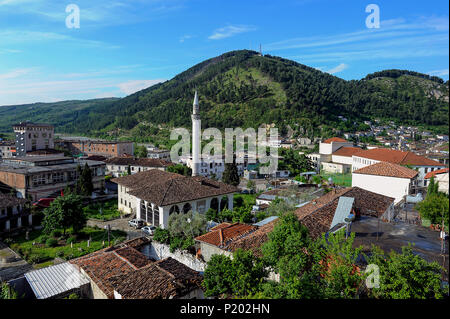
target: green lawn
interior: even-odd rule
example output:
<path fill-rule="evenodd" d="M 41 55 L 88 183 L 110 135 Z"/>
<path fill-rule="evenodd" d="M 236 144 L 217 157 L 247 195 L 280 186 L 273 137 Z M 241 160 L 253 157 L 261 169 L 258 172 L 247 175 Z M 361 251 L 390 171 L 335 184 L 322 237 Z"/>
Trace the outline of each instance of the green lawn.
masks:
<path fill-rule="evenodd" d="M 106 230 L 98 228 L 86 227 L 77 236 L 71 247 L 71 244 L 67 244 L 65 239 L 61 237 L 58 239 L 58 243 L 56 247 L 49 247 L 45 244 L 39 243 L 39 238 L 42 234 L 42 230 L 34 230 L 29 233 L 29 239 L 25 240 L 25 233 L 12 238 L 13 242 L 10 246 L 13 250 L 20 254 L 27 262 L 34 264 L 42 264 L 37 266 L 37 267 L 49 265 L 51 260 L 58 257 L 68 260 L 82 256 L 91 253 L 104 247 L 103 240 L 107 246 L 107 235 Z M 126 236 L 125 232 L 118 230 L 113 230 L 111 233 L 111 245 L 125 240 Z M 89 237 L 91 239 L 89 247 L 87 246 Z M 67 237 L 72 236 L 69 229 Z"/>
<path fill-rule="evenodd" d="M 347 187 L 351 187 L 352 185 L 352 175 L 351 173 L 343 174 L 321 173 L 320 175 L 323 179 L 328 180 L 329 177 L 331 177 L 336 185 L 344 186 Z"/>
<path fill-rule="evenodd" d="M 120 212 L 118 209 L 118 204 L 117 199 L 113 199 L 108 201 L 99 203 L 91 204 L 83 208 L 83 210 L 87 218 L 92 219 L 96 219 L 105 221 L 115 219 L 120 217 Z"/>

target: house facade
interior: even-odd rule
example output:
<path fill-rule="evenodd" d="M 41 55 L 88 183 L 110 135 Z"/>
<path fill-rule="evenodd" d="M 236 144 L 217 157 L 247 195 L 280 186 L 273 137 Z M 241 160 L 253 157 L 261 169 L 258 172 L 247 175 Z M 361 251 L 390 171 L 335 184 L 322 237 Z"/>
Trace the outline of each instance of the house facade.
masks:
<path fill-rule="evenodd" d="M 411 195 L 416 194 L 417 186 L 417 180 L 418 172 L 415 170 L 395 164 L 384 162 L 380 162 L 375 164 L 364 167 L 352 172 L 352 186 L 357 187 L 383 195 L 395 198 L 395 204 L 396 204 L 405 199 L 407 195 Z"/>
<path fill-rule="evenodd" d="M 27 200 L 20 198 L 18 198 L 13 195 L 0 193 L 0 234 L 6 232 L 17 229 L 18 228 L 30 226 L 32 225 L 32 217 L 31 212 L 26 209 L 25 206 Z"/>
<path fill-rule="evenodd" d="M 425 178 L 426 174 L 435 170 L 441 169 L 445 167 L 445 165 L 436 161 L 432 160 L 409 151 L 407 152 L 396 150 L 381 148 L 375 148 L 377 149 L 364 150 L 352 156 L 352 171 L 355 171 L 364 167 L 378 163 L 382 161 L 409 167 L 418 171 L 417 182 L 417 186 L 420 188 L 427 188 L 428 182 Z"/>
<path fill-rule="evenodd" d="M 118 184 L 118 206 L 121 211 L 132 214 L 136 213 L 136 218 L 144 220 L 146 223 L 167 229 L 169 216 L 173 213 L 193 211 L 200 213 L 205 213 L 209 208 L 213 208 L 219 211 L 225 207 L 231 210 L 233 209 L 233 195 L 239 191 L 236 187 L 200 176 L 188 177 L 172 173 L 154 169 L 114 179 L 112 181 Z"/>

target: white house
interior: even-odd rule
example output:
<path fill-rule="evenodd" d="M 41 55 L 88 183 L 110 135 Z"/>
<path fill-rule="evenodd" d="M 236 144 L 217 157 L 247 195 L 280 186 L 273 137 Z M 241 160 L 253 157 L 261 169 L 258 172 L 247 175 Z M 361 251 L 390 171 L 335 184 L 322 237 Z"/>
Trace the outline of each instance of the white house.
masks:
<path fill-rule="evenodd" d="M 219 211 L 225 207 L 231 210 L 233 209 L 233 195 L 239 191 L 236 187 L 220 182 L 200 176 L 190 177 L 154 169 L 114 179 L 112 181 L 118 184 L 118 206 L 119 210 L 129 213 L 136 213 L 136 218 L 144 220 L 147 223 L 167 229 L 170 214 L 177 212 L 182 212 L 186 213 L 191 210 L 195 212 L 204 213 L 211 207 Z"/>
<path fill-rule="evenodd" d="M 337 137 L 333 137 L 325 140 L 319 144 L 319 154 L 310 154 L 309 158 L 315 163 L 316 168 L 318 168 L 322 171 L 333 173 L 350 173 L 351 169 L 351 156 L 361 150 L 360 148 L 353 147 L 353 143 L 341 138 Z"/>
<path fill-rule="evenodd" d="M 106 166 L 106 173 L 114 177 L 118 177 L 122 174 L 128 172 L 128 166 L 131 174 L 134 174 L 142 171 L 146 171 L 152 169 L 167 170 L 168 167 L 174 165 L 174 164 L 168 161 L 163 160 L 159 159 L 147 158 L 123 157 L 114 157 L 109 159 L 105 160 Z"/>
<path fill-rule="evenodd" d="M 386 162 L 378 162 L 378 163 L 363 167 L 352 172 L 352 187 L 358 187 L 379 194 L 394 198 L 396 204 L 406 197 L 406 195 L 414 194 L 416 190 L 418 171 L 405 167 L 399 165 Z"/>
<path fill-rule="evenodd" d="M 448 194 L 449 194 L 449 168 L 445 168 L 443 169 L 437 170 L 430 172 L 425 175 L 425 180 L 428 180 L 432 178 L 430 177 L 435 177 L 435 182 L 438 182 L 438 191 Z"/>
<path fill-rule="evenodd" d="M 425 178 L 426 174 L 435 170 L 441 169 L 445 167 L 444 164 L 438 162 L 416 154 L 410 151 L 406 152 L 402 151 L 383 148 L 375 148 L 377 149 L 363 150 L 352 156 L 352 171 L 355 171 L 367 166 L 378 163 L 383 161 L 404 166 L 408 166 L 418 171 L 417 186 L 422 188 L 426 187 L 428 182 Z"/>

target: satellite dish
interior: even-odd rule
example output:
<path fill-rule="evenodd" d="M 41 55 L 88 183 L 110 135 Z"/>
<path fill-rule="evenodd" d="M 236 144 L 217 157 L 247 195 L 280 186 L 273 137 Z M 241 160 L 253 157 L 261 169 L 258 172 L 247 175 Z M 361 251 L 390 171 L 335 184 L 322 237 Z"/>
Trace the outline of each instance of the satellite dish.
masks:
<path fill-rule="evenodd" d="M 350 214 L 343 220 L 348 223 L 354 220 L 355 216 L 354 214 Z"/>

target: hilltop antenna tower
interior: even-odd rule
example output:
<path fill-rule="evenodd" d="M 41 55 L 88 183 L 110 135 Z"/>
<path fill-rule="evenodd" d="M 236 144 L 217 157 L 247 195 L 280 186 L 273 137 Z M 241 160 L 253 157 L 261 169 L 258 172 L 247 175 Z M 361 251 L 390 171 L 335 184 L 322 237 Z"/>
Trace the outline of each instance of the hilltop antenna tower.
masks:
<path fill-rule="evenodd" d="M 261 57 L 262 55 L 262 47 L 260 43 L 259 54 Z"/>

